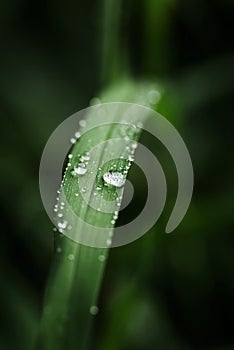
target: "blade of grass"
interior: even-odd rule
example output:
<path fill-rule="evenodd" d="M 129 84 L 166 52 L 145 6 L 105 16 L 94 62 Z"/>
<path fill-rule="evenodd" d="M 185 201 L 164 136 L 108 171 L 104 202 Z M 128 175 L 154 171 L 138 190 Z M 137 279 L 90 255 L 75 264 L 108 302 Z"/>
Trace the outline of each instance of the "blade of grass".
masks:
<path fill-rule="evenodd" d="M 49 350 L 78 349 L 86 349 L 93 316 L 99 311 L 96 305 L 109 248 L 93 248 L 79 244 L 66 237 L 62 228 L 59 232 L 55 232 L 55 248 L 54 259 L 46 293 L 40 332 L 37 349 Z M 114 200 L 117 191 L 101 185 L 103 173 L 115 165 L 117 170 L 125 167 L 128 171 L 128 164 L 120 157 L 127 157 L 126 142 L 119 142 L 114 148 L 110 145 L 102 143 L 106 140 L 126 135 L 125 126 L 117 124 L 110 124 L 104 127 L 97 128 L 85 133 L 86 127 L 82 129 L 83 134 L 79 140 L 72 148 L 71 155 L 67 161 L 70 165 L 66 170 L 59 196 L 57 205 L 63 214 L 62 220 L 58 217 L 60 224 L 67 222 L 66 229 L 70 226 L 69 237 L 76 236 L 83 238 L 90 234 L 89 227 L 85 226 L 79 219 L 80 217 L 91 225 L 104 228 L 103 242 L 108 242 L 113 233 L 114 224 L 112 222 L 113 215 L 119 208 Z M 152 90 L 152 86 L 145 84 L 136 84 L 128 82 L 122 82 L 105 92 L 102 97 L 103 102 L 113 101 L 134 102 L 147 104 L 147 92 Z M 79 184 L 73 170 L 78 156 L 86 154 L 95 145 L 99 145 L 95 149 L 95 154 L 90 153 L 89 170 L 84 176 L 85 186 L 79 188 Z M 103 122 L 122 122 L 126 120 L 124 115 L 119 115 L 118 111 L 103 116 Z M 102 207 L 104 199 L 109 205 L 109 213 L 92 209 L 92 205 Z M 148 115 L 141 115 L 139 120 L 139 116 L 132 116 L 131 123 L 144 122 Z M 66 201 L 77 216 L 72 216 L 63 208 Z M 87 115 L 86 124 L 90 127 L 95 126 L 95 119 Z M 94 235 L 89 244 L 95 246 L 100 238 Z M 139 137 L 140 133 L 133 133 L 131 139 L 136 141 Z M 103 160 L 110 157 L 114 159 L 101 166 Z M 121 201 L 123 189 L 119 188 L 117 195 Z M 82 199 L 83 190 L 88 199 L 87 203 Z M 101 189 L 99 195 L 95 195 L 98 185 Z"/>

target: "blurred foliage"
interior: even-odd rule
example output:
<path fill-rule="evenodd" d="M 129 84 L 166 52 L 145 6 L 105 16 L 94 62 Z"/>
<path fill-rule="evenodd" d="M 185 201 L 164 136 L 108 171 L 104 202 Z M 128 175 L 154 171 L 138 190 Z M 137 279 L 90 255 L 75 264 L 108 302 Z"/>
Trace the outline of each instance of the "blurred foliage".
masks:
<path fill-rule="evenodd" d="M 32 349 L 38 329 L 44 291 L 53 248 L 52 226 L 41 203 L 38 185 L 38 168 L 43 147 L 54 128 L 68 116 L 86 106 L 91 98 L 98 95 L 107 82 L 102 69 L 120 69 L 124 66 L 114 60 L 113 47 L 103 47 L 103 38 L 106 34 L 117 48 L 118 58 L 127 68 L 123 75 L 131 74 L 137 79 L 148 79 L 161 85 L 164 90 L 163 98 L 157 107 L 180 131 L 190 151 L 195 171 L 195 188 L 192 204 L 184 220 L 172 235 L 165 235 L 164 230 L 176 192 L 176 173 L 168 155 L 162 147 L 153 143 L 148 134 L 143 136 L 145 143 L 155 151 L 163 166 L 169 182 L 169 199 L 163 215 L 151 231 L 133 244 L 112 250 L 109 259 L 99 302 L 100 312 L 95 321 L 92 334 L 90 349 L 133 350 L 151 349 L 174 350 L 230 350 L 234 348 L 233 322 L 234 305 L 233 252 L 234 239 L 233 234 L 233 118 L 234 58 L 233 41 L 234 5 L 232 1 L 170 0 L 127 0 L 121 3 L 111 1 L 119 10 L 121 21 L 112 27 L 110 22 L 105 28 L 103 17 L 106 9 L 107 1 L 51 1 L 34 3 L 27 0 L 11 0 L 0 4 L 1 51 L 0 62 L 0 94 L 3 129 L 1 139 L 4 150 L 2 155 L 1 208 L 2 213 L 1 278 L 1 305 L 0 349 Z M 141 206 L 144 196 L 136 182 L 136 202 Z M 112 82 L 118 74 L 113 74 Z"/>

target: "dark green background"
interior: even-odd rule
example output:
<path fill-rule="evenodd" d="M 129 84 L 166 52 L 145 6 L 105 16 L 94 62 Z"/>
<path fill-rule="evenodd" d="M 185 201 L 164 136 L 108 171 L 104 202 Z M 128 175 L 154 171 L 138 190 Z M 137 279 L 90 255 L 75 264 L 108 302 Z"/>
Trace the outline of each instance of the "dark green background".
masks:
<path fill-rule="evenodd" d="M 179 128 L 191 154 L 195 175 L 195 184 L 193 200 L 185 219 L 172 235 L 165 235 L 164 230 L 177 190 L 171 185 L 167 206 L 157 225 L 145 236 L 133 244 L 111 250 L 99 303 L 100 311 L 94 322 L 91 349 L 106 350 L 140 350 L 144 349 L 177 350 L 234 350 L 233 318 L 234 302 L 233 253 L 234 249 L 233 222 L 233 134 L 234 48 L 233 44 L 234 22 L 234 3 L 230 0 L 217 1 L 191 0 L 125 0 L 121 6 L 120 24 L 113 25 L 113 33 L 117 30 L 119 40 L 108 57 L 102 57 L 102 45 L 103 1 L 33 1 L 8 0 L 0 3 L 0 36 L 1 40 L 0 71 L 1 139 L 2 143 L 1 172 L 1 229 L 2 235 L 1 250 L 0 297 L 1 303 L 0 348 L 4 350 L 19 349 L 32 349 L 38 328 L 45 285 L 53 249 L 52 227 L 41 202 L 38 183 L 38 171 L 41 153 L 50 134 L 65 118 L 88 105 L 91 98 L 107 87 L 107 80 L 101 79 L 101 62 L 105 62 L 107 75 L 114 71 L 113 55 L 121 72 L 123 61 L 131 76 L 138 80 L 145 79 L 161 84 L 165 94 L 157 109 Z M 171 184 L 176 182 L 176 174 L 161 146 L 155 145 Z M 144 196 L 139 189 L 138 202 L 143 201 Z M 151 145 L 150 137 L 146 135 L 142 138 Z M 113 72 L 112 82 L 117 79 Z"/>

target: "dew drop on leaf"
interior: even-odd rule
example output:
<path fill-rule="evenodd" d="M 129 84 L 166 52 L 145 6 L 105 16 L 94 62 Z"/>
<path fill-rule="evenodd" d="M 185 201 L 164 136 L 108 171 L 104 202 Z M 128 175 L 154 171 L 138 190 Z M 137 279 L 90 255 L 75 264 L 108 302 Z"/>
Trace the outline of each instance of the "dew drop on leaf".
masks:
<path fill-rule="evenodd" d="M 105 260 L 105 256 L 103 255 L 99 255 L 98 258 L 99 261 L 103 262 Z"/>
<path fill-rule="evenodd" d="M 58 227 L 61 229 L 65 229 L 66 228 L 68 223 L 67 222 L 65 219 L 64 221 L 60 222 L 58 222 Z"/>
<path fill-rule="evenodd" d="M 99 308 L 97 306 L 93 305 L 92 307 L 91 305 L 89 312 L 90 310 L 90 314 L 94 316 L 98 314 L 99 310 Z"/>
<path fill-rule="evenodd" d="M 72 261 L 74 260 L 74 255 L 73 254 L 69 254 L 68 257 L 69 260 Z"/>
<path fill-rule="evenodd" d="M 73 145 L 74 144 L 76 143 L 76 139 L 75 138 L 71 138 L 70 141 Z"/>
<path fill-rule="evenodd" d="M 108 173 L 104 173 L 103 177 L 104 181 L 108 184 L 113 185 L 116 187 L 120 187 L 124 186 L 125 182 L 125 178 L 123 174 L 119 172 L 106 172 Z"/>
<path fill-rule="evenodd" d="M 78 167 L 74 167 L 74 173 L 78 175 L 84 175 L 87 171 L 87 170 L 82 163 L 82 167 L 80 164 Z"/>

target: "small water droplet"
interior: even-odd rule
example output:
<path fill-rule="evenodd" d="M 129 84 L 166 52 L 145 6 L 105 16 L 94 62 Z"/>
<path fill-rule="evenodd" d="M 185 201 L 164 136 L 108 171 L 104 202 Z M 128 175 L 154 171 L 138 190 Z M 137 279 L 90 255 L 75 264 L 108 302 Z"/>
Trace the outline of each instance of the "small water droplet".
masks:
<path fill-rule="evenodd" d="M 76 143 L 76 139 L 75 138 L 71 138 L 70 141 L 73 145 L 74 144 Z"/>
<path fill-rule="evenodd" d="M 69 254 L 68 257 L 69 260 L 72 261 L 74 260 L 74 255 L 73 254 Z"/>
<path fill-rule="evenodd" d="M 81 134 L 78 130 L 75 134 L 76 139 L 80 138 Z"/>
<path fill-rule="evenodd" d="M 68 223 L 67 222 L 65 219 L 64 221 L 60 222 L 58 222 L 58 227 L 61 229 L 65 229 L 66 228 Z"/>
<path fill-rule="evenodd" d="M 111 220 L 111 224 L 115 225 L 113 224 L 115 224 L 115 220 Z"/>
<path fill-rule="evenodd" d="M 113 185 L 116 187 L 122 187 L 125 183 L 125 178 L 123 174 L 119 172 L 106 172 L 108 173 L 104 173 L 103 177 L 104 181 L 108 184 Z"/>
<path fill-rule="evenodd" d="M 94 316 L 98 314 L 99 310 L 99 308 L 97 306 L 93 305 L 92 307 L 91 305 L 89 312 L 90 310 L 90 314 Z"/>
<path fill-rule="evenodd" d="M 86 161 L 90 160 L 90 156 L 86 154 L 87 155 L 83 155 L 81 158 L 81 161 L 85 160 Z"/>
<path fill-rule="evenodd" d="M 87 170 L 83 165 L 85 164 L 82 164 L 82 167 L 80 164 L 78 167 L 74 167 L 74 173 L 78 175 L 84 175 L 87 171 Z"/>
<path fill-rule="evenodd" d="M 85 127 L 86 125 L 86 120 L 81 120 L 80 119 L 79 124 L 81 127 Z"/>
<path fill-rule="evenodd" d="M 102 262 L 105 261 L 106 257 L 105 259 L 105 255 L 99 255 L 98 258 L 98 260 Z"/>
<path fill-rule="evenodd" d="M 109 237 L 106 242 L 107 247 L 110 247 L 112 243 L 112 241 Z"/>
<path fill-rule="evenodd" d="M 131 146 L 133 149 L 136 149 L 138 145 L 137 142 L 133 142 Z"/>
<path fill-rule="evenodd" d="M 62 250 L 59 246 L 56 250 L 57 253 L 61 253 L 62 251 Z"/>
<path fill-rule="evenodd" d="M 58 217 L 63 217 L 63 214 L 62 213 L 58 213 Z"/>
<path fill-rule="evenodd" d="M 97 97 L 93 97 L 90 101 L 90 105 L 92 106 L 93 105 L 101 104 L 101 100 Z"/>
<path fill-rule="evenodd" d="M 147 97 L 150 104 L 155 104 L 159 101 L 160 97 L 160 92 L 156 90 L 151 90 L 150 92 L 149 90 Z"/>
<path fill-rule="evenodd" d="M 69 154 L 68 157 L 70 159 L 74 156 L 71 154 Z"/>

